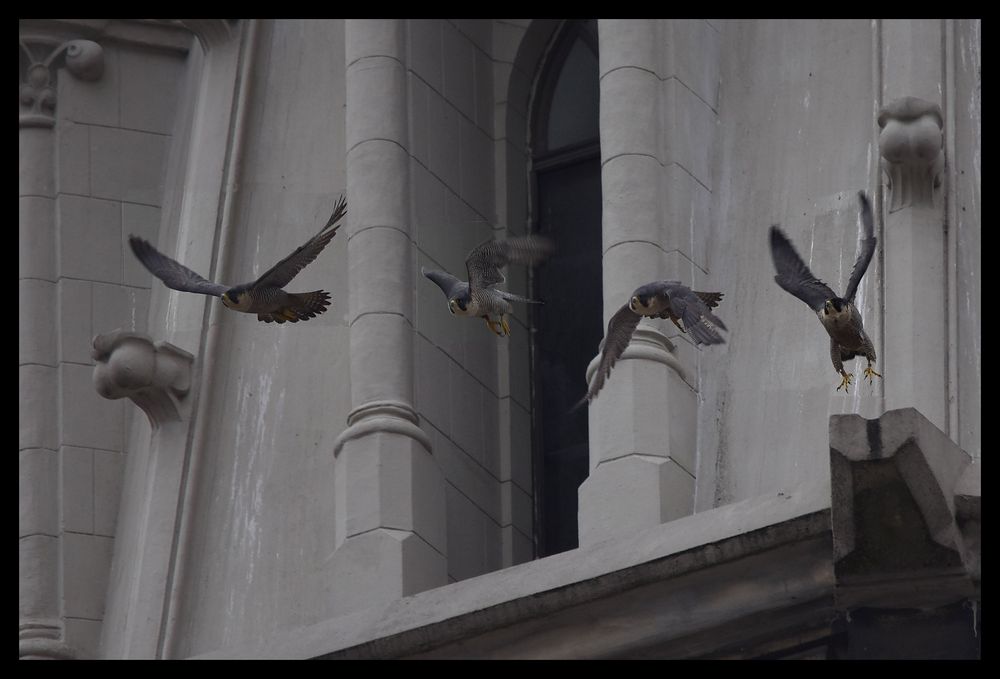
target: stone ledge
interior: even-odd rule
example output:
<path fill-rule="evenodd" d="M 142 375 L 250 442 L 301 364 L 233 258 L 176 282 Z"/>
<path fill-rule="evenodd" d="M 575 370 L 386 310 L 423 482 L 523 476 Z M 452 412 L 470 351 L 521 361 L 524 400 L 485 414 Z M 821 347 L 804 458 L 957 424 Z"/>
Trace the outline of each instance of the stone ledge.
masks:
<path fill-rule="evenodd" d="M 831 596 L 834 584 L 830 563 L 829 506 L 825 484 L 812 484 L 787 494 L 763 496 L 697 514 L 630 535 L 484 575 L 397 600 L 387 606 L 372 608 L 278 635 L 271 643 L 253 647 L 224 649 L 197 656 L 201 658 L 251 657 L 266 658 L 347 658 L 400 657 L 431 652 L 446 657 L 600 657 L 626 651 L 638 638 L 631 633 L 606 636 L 587 613 L 614 610 L 627 598 L 629 615 L 641 622 L 655 615 L 656 640 L 642 639 L 644 645 L 686 635 L 701 626 L 715 625 L 748 612 Z M 693 590 L 707 596 L 710 590 L 718 592 L 711 610 L 704 614 L 686 604 L 664 614 L 664 597 L 683 596 L 694 580 L 704 585 Z M 804 565 L 790 576 L 794 583 L 771 577 L 776 564 L 790 561 Z M 748 583 L 747 559 L 765 590 L 758 595 Z M 737 604 L 728 605 L 725 598 L 736 594 Z"/>

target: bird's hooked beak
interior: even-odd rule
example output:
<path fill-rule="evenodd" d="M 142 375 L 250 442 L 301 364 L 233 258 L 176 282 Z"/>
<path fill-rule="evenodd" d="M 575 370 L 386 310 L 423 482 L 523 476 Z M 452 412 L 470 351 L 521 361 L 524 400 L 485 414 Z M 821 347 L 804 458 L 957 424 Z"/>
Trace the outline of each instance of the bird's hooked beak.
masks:
<path fill-rule="evenodd" d="M 455 299 L 451 299 L 450 301 L 449 299 L 449 309 L 450 313 L 454 315 L 457 304 L 457 303 Z"/>
<path fill-rule="evenodd" d="M 229 297 L 228 292 L 222 294 L 221 299 L 222 303 L 228 308 L 232 308 L 232 301 Z"/>
<path fill-rule="evenodd" d="M 633 296 L 630 301 L 630 309 L 635 312 L 639 303 L 639 300 L 637 296 Z"/>

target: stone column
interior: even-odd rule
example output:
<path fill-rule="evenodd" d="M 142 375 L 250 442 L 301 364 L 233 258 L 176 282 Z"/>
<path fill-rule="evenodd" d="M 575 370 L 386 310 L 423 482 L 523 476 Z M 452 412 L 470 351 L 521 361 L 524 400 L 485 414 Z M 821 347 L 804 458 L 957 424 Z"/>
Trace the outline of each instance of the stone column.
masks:
<path fill-rule="evenodd" d="M 673 58 L 674 21 L 600 20 L 598 24 L 600 45 L 601 149 L 602 156 L 604 324 L 626 302 L 634 288 L 651 281 L 675 278 L 693 284 L 691 225 L 672 218 L 675 203 L 693 204 L 697 190 L 688 149 L 704 140 L 691 139 L 690 127 L 677 122 L 701 115 L 696 98 L 686 97 L 677 77 L 677 60 Z M 581 546 L 688 515 L 693 511 L 697 395 L 693 389 L 696 352 L 688 345 L 683 360 L 676 344 L 668 339 L 664 321 L 643 320 L 603 389 L 590 406 L 590 476 L 580 487 L 579 534 Z M 600 357 L 596 357 L 587 371 L 589 380 Z"/>
<path fill-rule="evenodd" d="M 30 311 L 21 315 L 19 342 L 19 656 L 23 658 L 66 658 L 76 654 L 62 642 L 64 637 L 60 588 L 58 414 L 57 294 L 54 137 L 57 69 L 64 65 L 72 76 L 85 80 L 97 80 L 103 73 L 103 48 L 88 40 L 63 41 L 45 36 L 21 35 L 19 41 L 20 76 L 19 109 L 19 307 Z"/>
<path fill-rule="evenodd" d="M 946 373 L 949 357 L 948 335 L 945 206 L 943 196 L 943 102 L 942 20 L 885 20 L 882 27 L 882 108 L 878 115 L 879 143 L 887 187 L 885 221 L 881 241 L 884 258 L 885 341 L 879 356 L 883 368 L 886 409 L 914 406 L 939 428 L 949 433 L 948 418 L 950 391 Z"/>
<path fill-rule="evenodd" d="M 335 604 L 339 613 L 345 613 L 446 584 L 444 480 L 413 407 L 413 257 L 410 231 L 408 121 L 405 57 L 405 23 L 397 20 L 347 20 L 346 25 L 348 250 L 352 410 L 348 418 L 348 427 L 335 442 L 335 474 L 337 549 L 333 556 Z"/>

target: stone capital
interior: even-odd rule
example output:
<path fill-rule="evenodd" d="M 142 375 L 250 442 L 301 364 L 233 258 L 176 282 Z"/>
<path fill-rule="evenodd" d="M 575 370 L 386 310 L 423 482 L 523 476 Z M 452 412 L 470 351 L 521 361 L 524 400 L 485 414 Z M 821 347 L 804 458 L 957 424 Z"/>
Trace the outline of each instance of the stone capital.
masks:
<path fill-rule="evenodd" d="M 154 342 L 149 336 L 139 333 L 117 330 L 94 338 L 92 355 L 96 362 L 94 373 L 95 388 L 101 396 L 110 399 L 129 398 L 147 414 L 154 429 L 166 423 L 182 419 L 182 399 L 190 390 L 193 355 L 166 342 Z"/>
<path fill-rule="evenodd" d="M 54 114 L 56 102 L 56 75 L 60 66 L 65 66 L 72 76 L 85 81 L 96 81 L 102 77 L 104 70 L 103 48 L 97 43 L 90 40 L 76 39 L 63 42 L 54 47 L 47 42 L 19 39 L 20 78 L 19 105 L 19 127 L 53 127 L 55 122 Z"/>

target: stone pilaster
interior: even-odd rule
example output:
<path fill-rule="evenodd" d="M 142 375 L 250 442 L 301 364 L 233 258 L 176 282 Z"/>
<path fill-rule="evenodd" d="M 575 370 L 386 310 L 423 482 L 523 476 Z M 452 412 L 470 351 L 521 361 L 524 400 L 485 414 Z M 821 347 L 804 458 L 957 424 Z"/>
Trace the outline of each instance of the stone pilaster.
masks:
<path fill-rule="evenodd" d="M 697 95 L 699 76 L 676 57 L 688 48 L 674 45 L 692 32 L 692 26 L 671 21 L 601 20 L 598 24 L 600 45 L 601 147 L 602 160 L 604 323 L 617 311 L 639 284 L 673 278 L 695 285 L 696 261 L 692 219 L 678 219 L 677 205 L 700 205 L 709 193 L 707 153 L 712 128 L 698 122 L 712 119 L 714 111 Z M 600 395 L 590 405 L 590 477 L 580 486 L 580 545 L 676 519 L 693 511 L 697 407 L 695 351 L 683 337 L 671 342 L 666 322 L 643 320 Z M 599 360 L 596 356 L 588 371 L 588 380 Z"/>
<path fill-rule="evenodd" d="M 75 78 L 93 82 L 103 74 L 103 49 L 89 40 L 71 40 L 21 32 L 19 39 L 19 305 L 26 310 L 19 331 L 19 505 L 19 656 L 23 658 L 73 658 L 77 653 L 65 645 L 60 591 L 59 428 L 52 425 L 58 416 L 57 298 L 55 141 L 56 76 L 63 67 Z"/>
<path fill-rule="evenodd" d="M 948 276 L 946 263 L 947 233 L 942 169 L 945 161 L 943 143 L 943 83 L 942 32 L 944 25 L 941 20 L 887 20 L 882 22 L 882 108 L 878 115 L 879 145 L 887 187 L 885 219 L 881 242 L 884 259 L 885 341 L 879 356 L 884 368 L 885 408 L 915 407 L 939 428 L 950 433 L 948 417 L 950 389 L 947 372 L 949 353 L 947 324 Z"/>
<path fill-rule="evenodd" d="M 335 444 L 337 550 L 333 558 L 335 603 L 341 613 L 385 602 L 446 583 L 444 481 L 413 407 L 413 262 L 410 230 L 408 126 L 405 69 L 405 23 L 397 20 L 348 20 L 346 24 L 348 249 L 351 340 L 351 384 L 352 408 L 347 427 Z"/>

